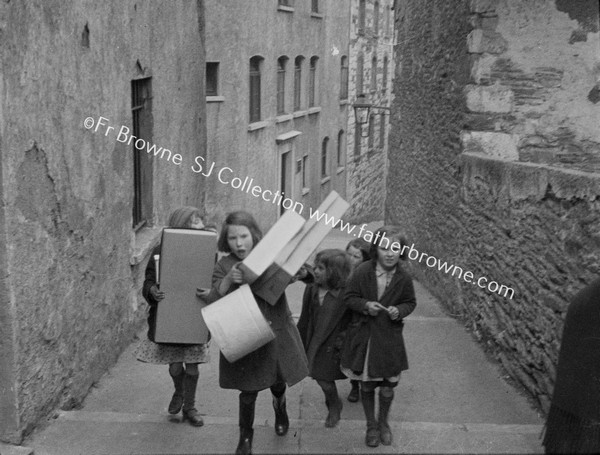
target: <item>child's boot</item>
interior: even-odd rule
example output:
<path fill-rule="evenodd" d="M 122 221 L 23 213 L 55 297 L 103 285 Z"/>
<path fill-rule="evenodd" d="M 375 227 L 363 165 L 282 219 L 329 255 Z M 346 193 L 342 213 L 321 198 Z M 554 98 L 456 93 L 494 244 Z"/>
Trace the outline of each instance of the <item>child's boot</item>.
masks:
<path fill-rule="evenodd" d="M 173 375 L 169 373 L 172 378 L 174 384 L 175 390 L 171 400 L 169 404 L 168 409 L 169 414 L 176 414 L 180 412 L 182 408 L 183 404 L 183 380 L 185 371 L 181 371 L 179 375 Z"/>
<path fill-rule="evenodd" d="M 369 391 L 361 390 L 361 399 L 367 423 L 367 430 L 365 440 L 366 445 L 370 447 L 376 447 L 380 444 L 378 426 L 375 416 L 375 395 L 374 391 Z"/>
<path fill-rule="evenodd" d="M 342 400 L 338 396 L 337 389 L 334 384 L 333 388 L 326 391 L 325 390 L 326 402 L 329 412 L 325 421 L 325 427 L 331 428 L 337 425 L 341 417 L 341 413 L 343 406 Z"/>
<path fill-rule="evenodd" d="M 392 435 L 390 427 L 388 421 L 388 416 L 391 405 L 394 395 L 393 389 L 389 389 L 389 391 L 380 390 L 379 395 L 379 413 L 378 426 L 381 444 L 388 446 L 392 444 Z"/>
<path fill-rule="evenodd" d="M 199 375 L 191 375 L 186 372 L 183 379 L 183 421 L 189 421 L 192 426 L 200 427 L 204 424 L 203 419 L 195 408 L 195 401 L 196 389 Z"/>
<path fill-rule="evenodd" d="M 273 394 L 273 406 L 275 413 L 275 430 L 276 434 L 280 436 L 284 436 L 288 432 L 289 426 L 289 419 L 287 414 L 286 405 L 286 397 L 284 392 L 281 396 L 277 397 Z"/>
<path fill-rule="evenodd" d="M 236 455 L 251 455 L 252 451 L 253 430 L 253 426 L 255 410 L 255 404 L 256 396 L 252 397 L 241 392 L 239 399 L 239 421 L 240 433 L 238 445 L 235 452 Z"/>
<path fill-rule="evenodd" d="M 347 399 L 350 402 L 358 402 L 359 398 L 359 381 L 355 380 L 351 380 L 351 385 L 352 387 Z"/>

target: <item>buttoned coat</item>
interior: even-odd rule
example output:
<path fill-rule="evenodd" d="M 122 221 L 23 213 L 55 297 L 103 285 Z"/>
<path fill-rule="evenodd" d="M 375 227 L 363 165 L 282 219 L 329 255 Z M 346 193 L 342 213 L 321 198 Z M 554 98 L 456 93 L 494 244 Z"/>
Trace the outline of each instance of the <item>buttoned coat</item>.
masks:
<path fill-rule="evenodd" d="M 340 360 L 346 329 L 351 317 L 351 312 L 342 300 L 343 294 L 343 289 L 339 290 L 338 296 L 334 297 L 331 293 L 327 293 L 323 300 L 323 306 L 328 305 L 330 309 L 329 314 L 333 316 L 326 322 L 326 328 L 323 334 L 319 336 L 314 334 L 315 309 L 319 304 L 318 292 L 319 288 L 317 284 L 311 284 L 306 287 L 304 292 L 302 309 L 298 324 L 298 328 L 306 353 L 312 344 L 316 345 L 316 352 L 312 362 L 309 358 L 309 374 L 313 379 L 330 381 L 346 378 L 340 369 Z"/>
<path fill-rule="evenodd" d="M 386 378 L 398 375 L 402 371 L 408 369 L 408 363 L 403 334 L 404 318 L 410 314 L 416 308 L 416 301 L 411 277 L 399 265 L 382 297 L 378 300 L 378 291 L 376 273 L 376 260 L 371 260 L 358 265 L 348 281 L 343 299 L 345 303 L 352 311 L 352 320 L 348 328 L 341 361 L 342 367 L 348 368 L 358 374 L 362 373 L 369 341 L 370 345 L 368 364 L 368 373 L 370 377 Z M 399 311 L 399 316 L 396 320 L 392 320 L 386 311 L 381 311 L 375 316 L 370 316 L 366 310 L 367 301 L 377 301 L 386 307 L 395 306 Z"/>
<path fill-rule="evenodd" d="M 295 324 L 284 293 L 274 306 L 255 295 L 255 299 L 260 310 L 271 326 L 275 334 L 275 339 L 265 345 L 234 362 L 229 362 L 221 353 L 219 365 L 219 383 L 221 388 L 245 391 L 259 391 L 268 388 L 281 379 L 291 386 L 299 382 L 308 375 L 307 360 L 299 334 Z M 213 275 L 213 286 L 207 300 L 210 304 L 222 297 L 217 290 L 223 279 L 233 266 L 240 261 L 236 256 L 230 254 L 221 258 L 216 264 Z M 236 290 L 239 286 L 235 283 L 228 289 L 227 294 Z"/>

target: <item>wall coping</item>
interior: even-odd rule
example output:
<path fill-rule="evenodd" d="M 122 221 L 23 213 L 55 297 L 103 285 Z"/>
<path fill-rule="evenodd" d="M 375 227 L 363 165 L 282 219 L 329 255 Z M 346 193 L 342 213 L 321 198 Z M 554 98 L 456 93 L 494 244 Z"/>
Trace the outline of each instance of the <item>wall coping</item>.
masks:
<path fill-rule="evenodd" d="M 481 153 L 467 152 L 460 155 L 460 160 L 463 173 L 463 187 L 469 186 L 476 181 L 484 181 L 497 191 L 498 200 L 518 201 L 529 199 L 541 200 L 551 196 L 562 200 L 583 199 L 591 202 L 600 199 L 600 173 L 586 172 L 578 170 L 558 168 L 547 164 L 503 160 L 491 157 Z"/>

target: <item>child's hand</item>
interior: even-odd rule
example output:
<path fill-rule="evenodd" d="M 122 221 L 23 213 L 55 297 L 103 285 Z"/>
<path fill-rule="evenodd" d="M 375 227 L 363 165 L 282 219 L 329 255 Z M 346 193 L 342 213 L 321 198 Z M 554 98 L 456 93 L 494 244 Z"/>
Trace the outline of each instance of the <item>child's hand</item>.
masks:
<path fill-rule="evenodd" d="M 391 307 L 387 307 L 388 314 L 391 320 L 395 320 L 398 319 L 399 315 L 399 311 L 398 308 L 394 306 L 389 306 Z"/>
<path fill-rule="evenodd" d="M 163 300 L 165 296 L 165 294 L 162 290 L 161 292 L 156 285 L 152 285 L 149 291 L 150 295 L 152 296 L 154 300 L 159 301 Z"/>
<path fill-rule="evenodd" d="M 196 296 L 201 299 L 204 300 L 207 298 L 211 291 L 211 289 L 201 288 L 197 288 L 196 291 Z"/>
<path fill-rule="evenodd" d="M 303 280 L 307 277 L 308 273 L 306 268 L 303 264 L 299 270 L 292 278 L 291 282 L 293 283 L 299 280 Z"/>
<path fill-rule="evenodd" d="M 235 264 L 229 272 L 228 275 L 230 275 L 230 278 L 233 283 L 238 284 L 242 284 L 244 281 L 244 277 L 242 271 L 238 269 L 238 264 Z"/>
<path fill-rule="evenodd" d="M 366 304 L 366 309 L 369 315 L 374 316 L 375 316 L 382 310 L 386 311 L 387 309 L 378 302 L 374 301 L 368 301 Z"/>

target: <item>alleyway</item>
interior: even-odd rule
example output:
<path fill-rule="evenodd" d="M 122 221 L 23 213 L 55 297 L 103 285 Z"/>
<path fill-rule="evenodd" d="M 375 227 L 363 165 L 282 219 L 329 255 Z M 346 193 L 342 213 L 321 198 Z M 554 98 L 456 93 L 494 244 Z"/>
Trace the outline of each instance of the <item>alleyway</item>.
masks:
<path fill-rule="evenodd" d="M 278 437 L 273 432 L 273 414 L 268 391 L 259 394 L 255 424 L 254 453 L 543 453 L 539 437 L 543 422 L 524 397 L 505 381 L 499 368 L 489 360 L 461 325 L 443 312 L 438 302 L 417 282 L 417 309 L 406 321 L 405 332 L 410 368 L 402 377 L 392 409 L 394 446 L 370 449 L 364 445 L 364 418 L 361 403 L 350 403 L 344 400 L 349 390 L 349 382 L 339 383 L 344 399 L 342 420 L 336 429 L 324 429 L 325 406 L 321 391 L 314 381 L 308 378 L 288 391 L 288 410 L 292 421 L 288 436 Z M 117 365 L 103 377 L 87 398 L 82 409 L 61 412 L 43 428 L 38 429 L 24 444 L 36 455 L 107 454 L 159 454 L 232 453 L 237 443 L 237 392 L 218 388 L 218 349 L 213 343 L 211 363 L 201 367 L 197 407 L 204 416 L 205 426 L 198 428 L 172 421 L 165 410 L 172 390 L 166 367 L 138 363 L 133 356 L 134 342 L 122 355 Z M 297 317 L 304 284 L 295 284 L 287 291 L 292 311 Z M 349 238 L 334 230 L 321 247 L 344 247 Z"/>

